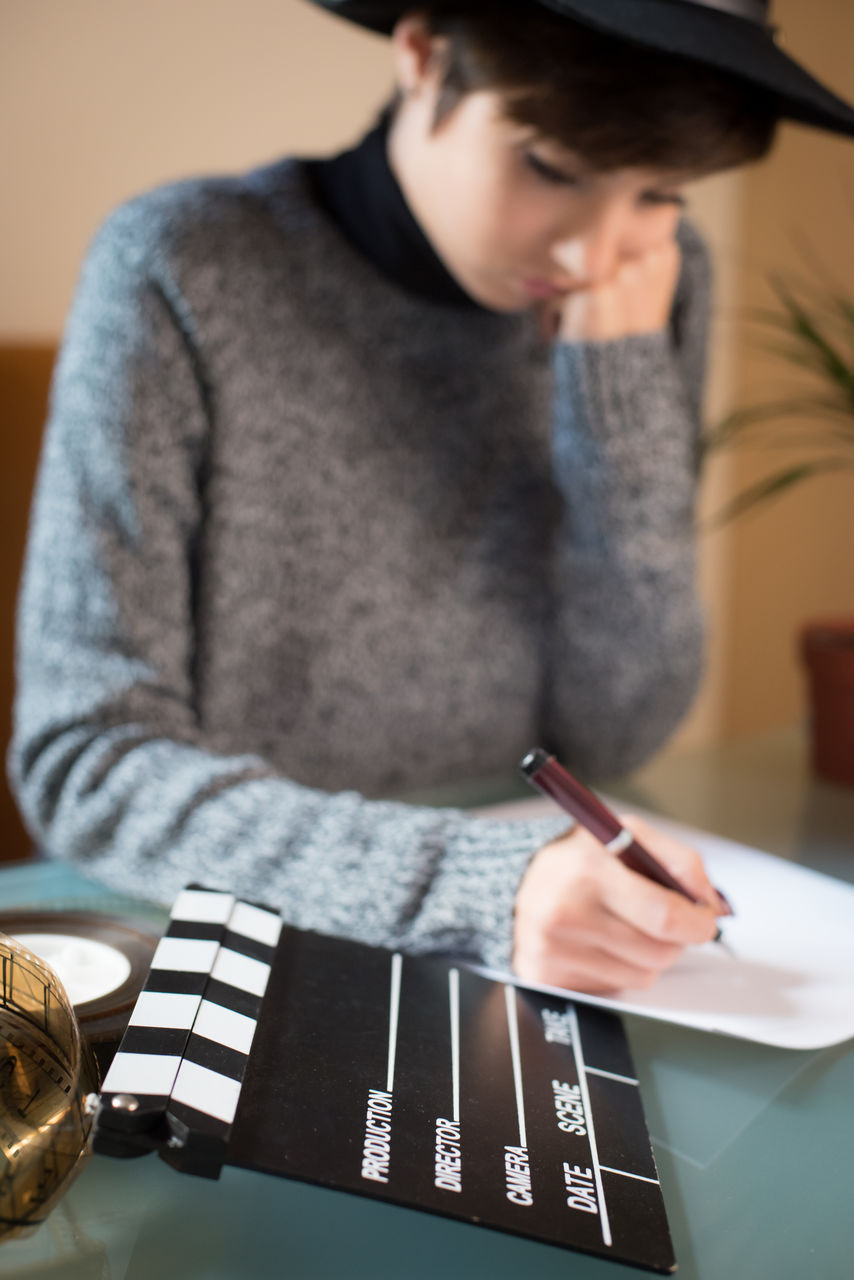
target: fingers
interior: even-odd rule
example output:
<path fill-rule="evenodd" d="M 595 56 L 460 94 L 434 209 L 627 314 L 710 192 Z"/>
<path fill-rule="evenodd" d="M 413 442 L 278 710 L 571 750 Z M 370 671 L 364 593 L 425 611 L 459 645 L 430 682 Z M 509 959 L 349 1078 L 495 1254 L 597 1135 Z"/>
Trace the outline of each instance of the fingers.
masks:
<path fill-rule="evenodd" d="M 615 284 L 623 293 L 624 301 L 626 332 L 632 334 L 653 332 L 664 329 L 668 322 L 679 273 L 681 259 L 679 249 L 674 241 L 652 251 L 642 257 L 625 263 L 621 269 Z"/>
<path fill-rule="evenodd" d="M 681 254 L 676 241 L 671 238 L 664 243 L 618 265 L 610 279 L 566 294 L 561 306 L 558 334 L 564 341 L 595 340 L 603 341 L 664 330 L 668 324 L 681 265 Z"/>
<path fill-rule="evenodd" d="M 644 936 L 619 922 L 607 921 L 601 928 L 575 929 L 556 928 L 539 934 L 534 942 L 518 946 L 514 959 L 514 969 L 524 979 L 600 994 L 623 988 L 648 989 L 662 972 L 677 960 L 684 950 L 681 945 L 662 943 Z"/>
<path fill-rule="evenodd" d="M 660 976 L 660 970 L 649 970 L 630 965 L 609 953 L 591 948 L 571 961 L 549 952 L 541 954 L 521 951 L 514 955 L 513 970 L 524 981 L 598 995 L 607 996 L 623 990 L 647 990 Z"/>
<path fill-rule="evenodd" d="M 621 815 L 621 820 L 643 845 L 697 901 L 710 906 L 716 915 L 732 915 L 730 906 L 710 881 L 699 852 L 694 848 L 662 831 L 644 819 L 631 815 Z"/>
<path fill-rule="evenodd" d="M 540 850 L 522 880 L 516 899 L 514 969 L 525 979 L 599 994 L 625 987 L 646 989 L 681 955 L 686 945 L 702 944 L 714 938 L 717 926 L 713 908 L 689 900 L 627 869 L 587 832 L 578 829 Z M 698 854 L 632 818 L 626 824 L 690 891 L 713 893 Z"/>
<path fill-rule="evenodd" d="M 717 932 L 717 922 L 714 908 L 701 904 L 694 904 L 677 892 L 663 887 L 628 869 L 616 859 L 609 859 L 607 872 L 603 872 L 603 900 L 613 915 L 650 938 L 683 946 L 700 945 L 713 939 Z"/>

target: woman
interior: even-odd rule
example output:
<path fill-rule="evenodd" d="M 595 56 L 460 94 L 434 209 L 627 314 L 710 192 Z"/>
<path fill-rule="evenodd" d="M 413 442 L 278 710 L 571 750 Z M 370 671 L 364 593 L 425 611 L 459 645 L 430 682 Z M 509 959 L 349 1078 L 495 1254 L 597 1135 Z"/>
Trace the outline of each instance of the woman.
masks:
<path fill-rule="evenodd" d="M 648 984 L 688 946 L 709 940 L 724 909 L 694 852 L 634 823 L 646 842 L 700 901 L 695 905 L 634 875 L 566 821 L 495 822 L 372 798 L 507 769 L 537 740 L 589 775 L 633 767 L 666 738 L 693 695 L 701 654 L 690 534 L 707 296 L 705 251 L 680 213 L 685 180 L 763 155 L 780 114 L 854 133 L 854 114 L 777 53 L 760 24 L 760 0 L 618 0 L 464 6 L 462 13 L 409 13 L 402 3 L 328 5 L 391 33 L 398 97 L 359 149 L 329 161 L 288 160 L 241 177 L 188 182 L 153 191 L 116 211 L 100 231 L 84 267 L 55 380 L 21 601 L 19 691 L 12 769 L 24 811 L 39 842 L 119 888 L 167 900 L 190 879 L 269 901 L 295 924 L 416 950 L 441 949 L 515 967 L 523 977 L 594 991 Z"/>

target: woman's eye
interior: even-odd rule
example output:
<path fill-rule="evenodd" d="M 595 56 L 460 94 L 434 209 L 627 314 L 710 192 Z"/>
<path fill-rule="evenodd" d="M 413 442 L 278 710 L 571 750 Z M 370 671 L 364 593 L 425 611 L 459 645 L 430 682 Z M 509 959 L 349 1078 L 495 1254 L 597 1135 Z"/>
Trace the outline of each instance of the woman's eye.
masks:
<path fill-rule="evenodd" d="M 575 186 L 579 180 L 574 176 L 550 164 L 535 153 L 528 151 L 525 155 L 525 162 L 536 174 L 548 182 L 557 185 Z"/>
<path fill-rule="evenodd" d="M 686 197 L 678 193 L 656 192 L 646 192 L 643 197 L 644 203 L 658 206 L 661 205 L 672 205 L 684 210 L 688 203 Z"/>

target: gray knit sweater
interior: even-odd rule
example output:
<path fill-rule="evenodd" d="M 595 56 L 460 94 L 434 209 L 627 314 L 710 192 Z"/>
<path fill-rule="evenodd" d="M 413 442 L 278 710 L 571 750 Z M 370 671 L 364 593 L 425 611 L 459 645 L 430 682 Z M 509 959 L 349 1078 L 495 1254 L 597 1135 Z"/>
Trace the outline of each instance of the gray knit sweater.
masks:
<path fill-rule="evenodd" d="M 246 176 L 172 184 L 126 204 L 104 223 L 83 269 L 54 382 L 19 611 L 19 684 L 10 772 L 35 839 L 117 889 L 165 901 L 191 879 L 276 904 L 297 925 L 418 950 L 445 949 L 504 965 L 509 957 L 515 889 L 532 853 L 567 824 L 559 818 L 517 825 L 382 799 L 415 788 L 510 771 L 529 746 L 546 743 L 586 775 L 615 774 L 639 763 L 664 741 L 688 705 L 699 673 L 700 627 L 693 583 L 692 512 L 707 295 L 707 259 L 695 233 L 682 226 L 683 269 L 670 333 L 609 343 L 545 346 L 530 319 L 435 303 L 405 292 L 358 255 L 312 201 L 302 165 L 290 159 Z"/>

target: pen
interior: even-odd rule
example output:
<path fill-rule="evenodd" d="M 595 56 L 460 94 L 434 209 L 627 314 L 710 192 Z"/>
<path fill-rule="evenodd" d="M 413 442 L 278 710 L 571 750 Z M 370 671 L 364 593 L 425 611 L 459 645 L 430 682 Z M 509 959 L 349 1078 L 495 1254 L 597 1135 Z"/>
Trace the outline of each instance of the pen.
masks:
<path fill-rule="evenodd" d="M 681 895 L 693 903 L 700 901 L 668 871 L 591 791 L 577 780 L 553 757 L 539 747 L 529 752 L 521 761 L 520 768 L 523 775 L 530 784 L 554 800 L 583 826 L 629 869 Z M 723 894 L 718 895 L 731 914 L 731 909 Z"/>

